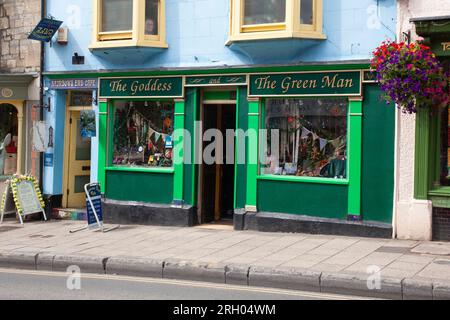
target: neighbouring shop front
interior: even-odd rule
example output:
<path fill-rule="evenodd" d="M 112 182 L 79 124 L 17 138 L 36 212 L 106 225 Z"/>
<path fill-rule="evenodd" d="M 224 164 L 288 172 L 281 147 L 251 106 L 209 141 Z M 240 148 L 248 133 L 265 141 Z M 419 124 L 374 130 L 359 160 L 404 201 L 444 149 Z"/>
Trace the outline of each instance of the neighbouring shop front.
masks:
<path fill-rule="evenodd" d="M 415 187 L 415 199 L 432 200 L 432 239 L 439 241 L 450 241 L 450 132 L 449 111 L 447 107 L 431 114 L 425 109 L 419 111 L 416 118 Z M 416 33 L 424 39 L 424 44 L 429 45 L 446 70 L 450 75 L 450 16 L 410 19 L 416 25 Z"/>
<path fill-rule="evenodd" d="M 86 205 L 84 186 L 92 180 L 97 180 L 97 166 L 92 170 L 91 160 L 96 164 L 97 148 L 96 114 L 97 102 L 97 78 L 83 77 L 64 77 L 56 79 L 49 78 L 45 80 L 46 86 L 45 100 L 48 106 L 44 115 L 46 131 L 45 136 L 48 142 L 44 150 L 44 175 L 43 192 L 49 206 L 49 211 L 53 211 L 53 215 L 79 213 L 83 212 Z"/>
<path fill-rule="evenodd" d="M 37 83 L 39 83 L 39 78 L 37 74 L 2 74 L 0 77 L 0 193 L 3 194 L 4 182 L 15 174 L 30 173 L 39 178 L 39 153 L 35 152 L 33 144 L 32 133 L 33 124 L 39 120 L 39 91 Z"/>
<path fill-rule="evenodd" d="M 394 146 L 395 110 L 380 99 L 380 91 L 367 69 L 368 65 L 322 65 L 318 66 L 288 66 L 175 72 L 142 72 L 101 74 L 98 85 L 98 179 L 104 193 L 105 218 L 108 222 L 186 226 L 217 221 L 232 221 L 237 230 L 286 231 L 391 237 L 394 175 Z M 214 154 L 215 162 L 205 161 L 204 154 Z M 217 129 L 223 138 L 217 138 L 210 129 Z M 267 134 L 259 134 L 263 128 Z"/>

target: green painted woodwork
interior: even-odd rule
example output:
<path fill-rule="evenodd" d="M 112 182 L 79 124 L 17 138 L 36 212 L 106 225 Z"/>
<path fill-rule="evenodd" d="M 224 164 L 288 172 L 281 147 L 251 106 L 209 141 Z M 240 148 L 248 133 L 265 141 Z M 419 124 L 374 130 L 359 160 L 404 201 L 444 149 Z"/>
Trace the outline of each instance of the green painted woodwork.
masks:
<path fill-rule="evenodd" d="M 174 151 L 177 151 L 173 153 L 174 160 L 174 192 L 173 190 L 174 197 L 173 201 L 183 201 L 183 193 L 184 185 L 183 187 L 184 177 L 184 146 L 184 135 L 183 130 L 185 126 L 185 100 L 175 101 L 174 130 Z"/>
<path fill-rule="evenodd" d="M 343 70 L 347 71 L 351 70 L 370 69 L 370 63 L 348 64 L 329 64 L 325 63 L 318 65 L 304 65 L 268 66 L 252 68 L 253 67 L 229 67 L 218 69 L 202 69 L 198 70 L 194 69 L 188 70 L 149 70 L 131 71 L 101 72 L 95 71 L 91 72 L 85 71 L 73 71 L 62 73 L 57 73 L 47 72 L 43 75 L 51 79 L 55 79 L 95 77 L 122 77 L 145 76 L 194 75 L 222 74 L 224 75 L 231 74 L 254 73 L 283 72 L 297 72 L 320 71 L 327 71 L 332 70 L 336 71 Z"/>
<path fill-rule="evenodd" d="M 362 216 L 364 220 L 388 223 L 392 223 L 394 185 L 394 164 L 395 142 L 395 105 L 386 106 L 385 102 L 379 98 L 381 91 L 377 84 L 364 86 L 363 118 L 362 171 L 361 202 Z"/>
<path fill-rule="evenodd" d="M 223 85 L 247 85 L 247 75 L 233 75 L 229 76 L 219 75 L 215 75 L 213 76 L 201 76 L 187 77 L 185 83 L 186 86 L 202 86 Z"/>
<path fill-rule="evenodd" d="M 415 166 L 414 189 L 414 195 L 415 199 L 424 200 L 428 198 L 428 192 L 430 189 L 430 174 L 429 170 L 430 150 L 430 128 L 431 118 L 430 114 L 426 108 L 418 108 L 416 116 L 416 124 L 415 147 Z"/>
<path fill-rule="evenodd" d="M 332 95 L 361 95 L 361 71 L 352 71 L 350 72 L 299 73 L 269 74 L 260 74 L 250 75 L 249 90 L 249 96 L 257 96 L 261 97 L 268 96 L 309 96 Z"/>
<path fill-rule="evenodd" d="M 112 170 L 106 170 L 106 198 L 109 199 L 123 201 L 132 201 L 163 204 L 171 204 L 173 200 L 173 176 L 168 174 L 155 173 L 149 172 L 136 172 Z"/>
<path fill-rule="evenodd" d="M 347 209 L 348 187 L 343 185 L 333 185 L 282 181 L 268 180 L 258 180 L 258 210 L 264 212 L 276 212 L 329 218 L 346 219 L 348 210 Z"/>
<path fill-rule="evenodd" d="M 235 208 L 245 208 L 246 203 L 247 185 L 247 168 L 246 164 L 238 163 L 236 166 L 236 176 L 235 183 L 236 203 Z M 246 87 L 239 87 L 237 95 L 238 99 L 237 118 L 237 128 L 242 130 L 246 133 L 248 126 L 248 107 L 247 92 Z M 236 139 L 236 150 L 240 150 L 240 139 Z M 237 158 L 239 155 L 236 155 Z"/>
<path fill-rule="evenodd" d="M 180 75 L 179 77 L 142 78 L 104 78 L 100 79 L 99 88 L 99 97 L 130 97 L 136 98 L 143 97 L 183 97 L 184 93 L 183 83 L 183 79 Z"/>
<path fill-rule="evenodd" d="M 99 102 L 99 126 L 98 149 L 98 176 L 97 178 L 104 191 L 105 183 L 105 168 L 107 164 L 106 153 L 107 155 L 108 133 L 107 135 L 108 125 L 108 113 L 107 115 L 108 107 L 108 102 Z"/>
<path fill-rule="evenodd" d="M 108 171 L 112 171 L 131 172 L 152 173 L 172 174 L 176 173 L 174 168 L 165 168 L 159 167 L 147 168 L 133 167 L 119 166 L 116 166 L 112 167 L 106 167 L 105 170 Z"/>
<path fill-rule="evenodd" d="M 215 101 L 220 100 L 232 100 L 231 97 L 231 91 L 204 91 L 203 94 L 203 99 L 204 101 L 215 100 Z"/>
<path fill-rule="evenodd" d="M 186 150 L 192 150 L 190 155 L 191 159 L 190 163 L 184 163 L 184 182 L 183 180 L 184 193 L 183 191 L 184 202 L 190 205 L 196 205 L 197 201 L 197 195 L 196 191 L 197 187 L 197 166 L 194 161 L 194 153 L 196 141 L 194 130 L 194 122 L 198 120 L 197 112 L 199 103 L 199 99 L 198 90 L 194 88 L 186 88 L 185 113 L 185 128 L 189 133 L 191 138 L 191 142 L 189 139 L 185 139 L 185 146 Z M 190 143 L 189 149 L 188 147 L 187 143 Z"/>
<path fill-rule="evenodd" d="M 248 133 L 246 141 L 247 146 L 246 151 L 247 177 L 247 185 L 246 202 L 246 206 L 257 207 L 257 186 L 258 166 L 258 162 L 259 118 L 259 110 L 260 104 L 258 99 L 256 100 L 252 100 L 248 102 Z"/>
<path fill-rule="evenodd" d="M 446 208 L 450 208 L 450 187 L 439 187 L 429 192 L 429 197 L 432 202 L 433 206 L 433 207 Z"/>
<path fill-rule="evenodd" d="M 344 185 L 349 185 L 349 180 L 345 179 L 337 179 L 309 177 L 288 176 L 286 175 L 260 175 L 256 178 L 259 180 L 263 180 L 284 181 L 291 182 L 310 183 L 323 184 Z"/>
<path fill-rule="evenodd" d="M 349 134 L 347 142 L 348 144 L 347 148 L 348 156 L 348 175 L 349 179 L 348 202 L 348 215 L 358 216 L 361 215 L 361 176 L 362 154 L 362 116 L 363 114 L 362 101 L 356 100 L 350 100 L 349 105 L 349 114 L 348 118 Z"/>

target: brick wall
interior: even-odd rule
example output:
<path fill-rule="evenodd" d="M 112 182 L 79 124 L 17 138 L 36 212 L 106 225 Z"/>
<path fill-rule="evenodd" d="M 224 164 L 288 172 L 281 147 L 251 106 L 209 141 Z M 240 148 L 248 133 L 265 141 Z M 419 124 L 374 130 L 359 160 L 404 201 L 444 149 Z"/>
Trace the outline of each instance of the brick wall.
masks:
<path fill-rule="evenodd" d="M 38 72 L 40 65 L 40 43 L 36 41 L 27 40 L 28 35 L 40 20 L 41 16 L 41 0 L 0 0 L 0 73 L 21 73 Z"/>
<path fill-rule="evenodd" d="M 439 208 L 433 207 L 433 241 L 450 241 L 450 209 L 444 208 Z"/>

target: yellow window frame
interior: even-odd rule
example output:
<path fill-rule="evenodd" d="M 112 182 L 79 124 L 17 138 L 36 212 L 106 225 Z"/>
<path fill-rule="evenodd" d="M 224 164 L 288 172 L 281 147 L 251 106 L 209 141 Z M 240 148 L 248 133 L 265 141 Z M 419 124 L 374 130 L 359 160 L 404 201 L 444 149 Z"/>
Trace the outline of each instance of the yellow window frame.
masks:
<path fill-rule="evenodd" d="M 93 0 L 93 28 L 92 41 L 90 49 L 103 49 L 121 47 L 145 47 L 168 48 L 166 41 L 165 5 L 165 0 L 159 0 L 158 11 L 158 35 L 145 35 L 145 10 L 146 0 L 133 0 L 133 25 L 132 30 L 127 30 L 111 32 L 101 32 L 102 14 L 102 10 L 103 0 Z"/>
<path fill-rule="evenodd" d="M 270 39 L 295 38 L 322 39 L 326 38 L 323 32 L 323 0 L 313 0 L 313 25 L 301 24 L 300 20 L 301 6 L 301 0 L 286 0 L 286 11 L 285 22 L 279 23 L 244 25 L 244 16 L 245 0 L 230 0 L 230 27 L 229 38 L 226 45 L 228 45 L 235 41 L 244 41 Z"/>

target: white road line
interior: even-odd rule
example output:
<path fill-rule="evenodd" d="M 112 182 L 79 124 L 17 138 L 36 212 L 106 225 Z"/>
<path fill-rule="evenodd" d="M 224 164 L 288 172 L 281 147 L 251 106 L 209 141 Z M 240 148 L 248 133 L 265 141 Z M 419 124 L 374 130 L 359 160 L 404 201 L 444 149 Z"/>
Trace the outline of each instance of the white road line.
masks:
<path fill-rule="evenodd" d="M 309 298 L 337 300 L 372 300 L 372 298 L 361 297 L 309 292 L 288 290 L 257 287 L 245 287 L 232 285 L 200 282 L 168 279 L 147 278 L 126 276 L 112 275 L 106 275 L 83 273 L 82 278 L 101 280 L 123 281 L 141 283 L 150 283 L 176 285 L 182 286 L 202 288 L 216 289 L 247 292 L 262 293 L 285 295 L 294 296 L 299 296 Z M 28 270 L 6 269 L 0 268 L 0 273 L 5 274 L 17 274 L 38 276 L 61 277 L 68 277 L 67 273 L 60 272 L 40 271 Z"/>

